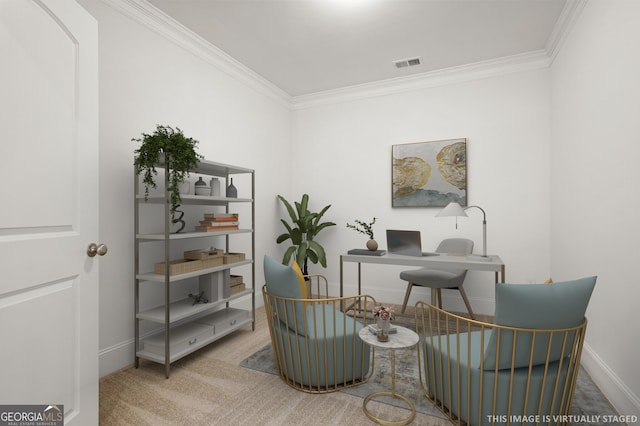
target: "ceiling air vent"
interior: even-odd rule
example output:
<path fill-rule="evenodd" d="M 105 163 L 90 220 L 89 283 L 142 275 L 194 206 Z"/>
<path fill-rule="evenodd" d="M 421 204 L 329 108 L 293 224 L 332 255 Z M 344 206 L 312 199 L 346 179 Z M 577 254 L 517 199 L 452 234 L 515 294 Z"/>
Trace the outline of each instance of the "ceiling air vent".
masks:
<path fill-rule="evenodd" d="M 394 61 L 393 62 L 397 69 L 420 65 L 421 63 L 421 57 L 416 57 L 410 58 Z"/>

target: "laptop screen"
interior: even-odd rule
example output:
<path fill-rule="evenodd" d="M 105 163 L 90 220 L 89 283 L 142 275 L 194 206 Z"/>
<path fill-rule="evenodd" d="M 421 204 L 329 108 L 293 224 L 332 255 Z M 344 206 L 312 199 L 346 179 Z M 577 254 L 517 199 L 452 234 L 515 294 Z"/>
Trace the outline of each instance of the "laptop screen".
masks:
<path fill-rule="evenodd" d="M 387 249 L 389 253 L 413 256 L 422 256 L 421 241 L 421 236 L 420 231 L 406 230 L 386 230 L 387 242 Z"/>

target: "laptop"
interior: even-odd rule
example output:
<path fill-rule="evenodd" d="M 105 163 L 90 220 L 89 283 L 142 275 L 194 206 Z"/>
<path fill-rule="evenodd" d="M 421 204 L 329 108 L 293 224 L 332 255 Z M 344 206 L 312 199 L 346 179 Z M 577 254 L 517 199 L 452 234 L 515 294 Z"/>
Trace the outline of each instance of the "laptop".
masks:
<path fill-rule="evenodd" d="M 420 231 L 404 230 L 386 230 L 387 244 L 387 249 L 389 253 L 394 254 L 420 257 L 421 256 L 437 256 L 439 253 L 426 252 L 422 252 L 421 245 L 421 236 Z"/>

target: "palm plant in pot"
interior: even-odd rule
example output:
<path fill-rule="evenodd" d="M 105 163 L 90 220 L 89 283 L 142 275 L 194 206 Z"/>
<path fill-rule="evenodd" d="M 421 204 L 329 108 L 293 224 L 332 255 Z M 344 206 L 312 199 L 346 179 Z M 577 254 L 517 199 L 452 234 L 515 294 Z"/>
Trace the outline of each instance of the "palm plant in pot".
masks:
<path fill-rule="evenodd" d="M 309 212 L 308 205 L 309 198 L 308 194 L 304 194 L 300 202 L 295 202 L 295 209 L 285 198 L 280 195 L 277 196 L 286 208 L 291 220 L 291 224 L 284 219 L 280 219 L 286 230 L 286 231 L 277 238 L 278 244 L 291 239 L 291 246 L 287 248 L 282 261 L 283 264 L 288 264 L 295 253 L 295 259 L 305 275 L 308 275 L 307 265 L 309 260 L 315 264 L 320 263 L 323 267 L 327 266 L 325 249 L 314 239 L 324 228 L 336 225 L 334 222 L 321 222 L 322 217 L 331 205 L 326 206 L 318 212 Z"/>
<path fill-rule="evenodd" d="M 137 175 L 142 175 L 145 188 L 145 199 L 148 199 L 150 188 L 157 188 L 155 178 L 158 173 L 155 167 L 164 167 L 168 177 L 168 184 L 167 188 L 170 195 L 171 215 L 173 216 L 181 201 L 179 186 L 203 157 L 196 152 L 198 141 L 186 136 L 180 128 L 173 128 L 169 126 L 157 125 L 154 134 L 142 133 L 142 138 L 135 138 L 131 140 L 140 143 L 140 147 L 134 151 L 135 155 L 134 163 Z"/>

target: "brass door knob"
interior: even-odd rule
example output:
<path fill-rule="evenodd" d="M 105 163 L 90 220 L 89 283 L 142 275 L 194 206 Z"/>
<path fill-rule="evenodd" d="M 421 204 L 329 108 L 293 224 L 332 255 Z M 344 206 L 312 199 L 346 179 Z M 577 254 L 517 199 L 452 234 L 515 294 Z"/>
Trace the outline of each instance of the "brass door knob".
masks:
<path fill-rule="evenodd" d="M 108 249 L 106 245 L 104 244 L 100 244 L 90 243 L 87 249 L 87 255 L 90 257 L 95 257 L 96 255 L 103 256 L 107 253 Z"/>

